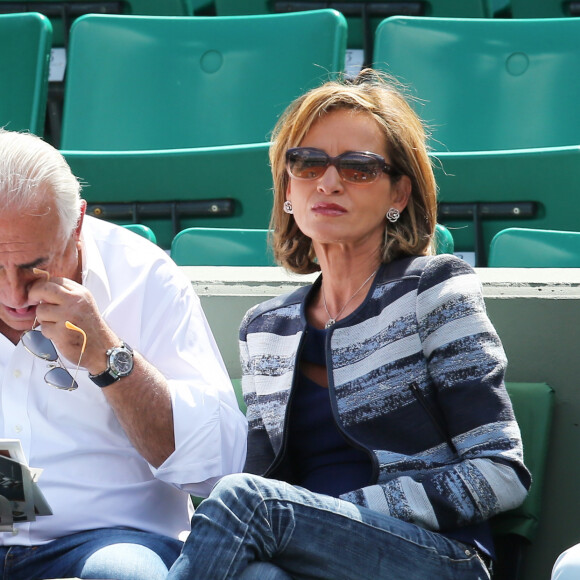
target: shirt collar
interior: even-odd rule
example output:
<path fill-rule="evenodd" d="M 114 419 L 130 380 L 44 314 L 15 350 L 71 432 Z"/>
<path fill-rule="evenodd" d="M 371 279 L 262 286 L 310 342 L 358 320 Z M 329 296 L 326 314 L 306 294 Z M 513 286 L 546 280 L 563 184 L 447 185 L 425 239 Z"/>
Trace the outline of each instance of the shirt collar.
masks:
<path fill-rule="evenodd" d="M 111 290 L 106 268 L 92 231 L 91 222 L 95 219 L 90 216 L 85 216 L 81 233 L 82 257 L 82 284 L 90 291 L 96 302 L 101 312 L 111 303 Z"/>

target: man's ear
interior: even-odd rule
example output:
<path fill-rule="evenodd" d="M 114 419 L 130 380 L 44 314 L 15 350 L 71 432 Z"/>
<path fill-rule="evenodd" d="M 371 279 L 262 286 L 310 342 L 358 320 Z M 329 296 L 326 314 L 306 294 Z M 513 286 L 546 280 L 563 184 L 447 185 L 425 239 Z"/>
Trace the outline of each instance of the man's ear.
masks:
<path fill-rule="evenodd" d="M 86 213 L 87 204 L 86 200 L 81 200 L 81 205 L 79 218 L 76 226 L 74 232 L 74 236 L 76 241 L 80 240 L 80 236 L 82 228 L 83 221 Z"/>

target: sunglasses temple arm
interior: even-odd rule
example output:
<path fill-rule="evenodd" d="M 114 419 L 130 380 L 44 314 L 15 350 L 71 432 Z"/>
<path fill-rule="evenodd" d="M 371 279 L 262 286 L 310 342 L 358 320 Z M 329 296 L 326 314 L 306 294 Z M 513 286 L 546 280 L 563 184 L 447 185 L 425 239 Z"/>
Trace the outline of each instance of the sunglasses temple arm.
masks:
<path fill-rule="evenodd" d="M 82 358 L 86 348 L 87 338 L 85 331 L 81 328 L 75 325 L 68 320 L 64 322 L 67 329 L 73 330 L 82 334 L 83 338 L 83 343 L 77 366 L 75 373 L 73 377 L 73 385 L 75 381 L 76 383 L 76 378 L 79 370 Z"/>

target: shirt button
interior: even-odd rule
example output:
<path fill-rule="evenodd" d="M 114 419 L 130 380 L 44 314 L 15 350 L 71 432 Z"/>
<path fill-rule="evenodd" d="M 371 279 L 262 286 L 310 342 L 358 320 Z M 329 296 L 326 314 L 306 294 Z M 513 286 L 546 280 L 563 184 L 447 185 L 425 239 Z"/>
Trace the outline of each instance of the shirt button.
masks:
<path fill-rule="evenodd" d="M 23 429 L 21 425 L 16 425 L 15 427 L 15 431 L 18 433 L 22 432 L 22 428 Z"/>
<path fill-rule="evenodd" d="M 21 372 L 19 369 L 15 369 L 13 372 L 14 379 L 15 378 L 20 378 L 22 373 Z"/>

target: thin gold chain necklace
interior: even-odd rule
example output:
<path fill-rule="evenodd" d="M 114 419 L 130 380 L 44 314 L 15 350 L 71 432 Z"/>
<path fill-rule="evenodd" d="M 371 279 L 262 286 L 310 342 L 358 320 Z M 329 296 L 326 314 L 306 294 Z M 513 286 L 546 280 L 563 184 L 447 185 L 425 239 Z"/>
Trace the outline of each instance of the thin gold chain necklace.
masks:
<path fill-rule="evenodd" d="M 378 267 L 377 269 L 370 274 L 370 275 L 347 301 L 335 316 L 333 317 L 328 310 L 325 295 L 324 288 L 324 284 L 321 285 L 323 304 L 326 312 L 329 318 L 325 324 L 325 329 L 327 329 L 334 325 L 340 316 L 347 306 L 354 298 L 375 275 L 378 271 Z"/>

